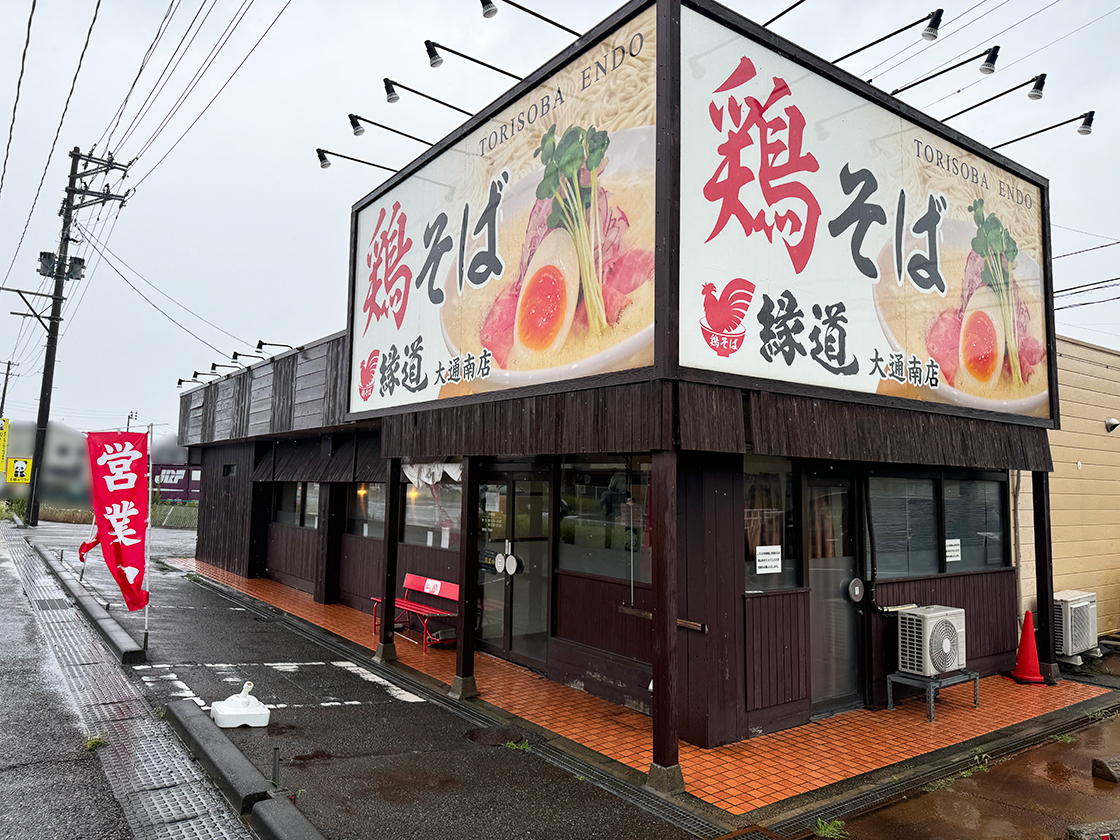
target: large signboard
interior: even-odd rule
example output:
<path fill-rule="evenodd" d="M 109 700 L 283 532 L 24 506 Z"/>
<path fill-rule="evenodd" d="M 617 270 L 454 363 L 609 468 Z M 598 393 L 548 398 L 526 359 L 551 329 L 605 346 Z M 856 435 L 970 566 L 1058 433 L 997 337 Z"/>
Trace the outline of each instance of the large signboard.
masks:
<path fill-rule="evenodd" d="M 350 313 L 351 345 L 349 411 L 357 413 L 652 365 L 653 359 L 654 301 L 654 209 L 656 30 L 652 7 L 633 18 L 395 186 L 358 209 Z"/>
<path fill-rule="evenodd" d="M 1042 418 L 1050 416 L 1041 193 L 1039 186 L 1000 168 L 690 9 L 682 10 L 681 124 L 680 365 L 761 378 Z"/>

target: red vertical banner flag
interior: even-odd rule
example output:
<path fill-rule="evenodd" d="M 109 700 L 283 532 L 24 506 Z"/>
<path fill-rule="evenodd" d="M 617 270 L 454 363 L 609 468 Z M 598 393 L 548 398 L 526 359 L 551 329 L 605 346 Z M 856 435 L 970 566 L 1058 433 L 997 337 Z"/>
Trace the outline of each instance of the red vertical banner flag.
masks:
<path fill-rule="evenodd" d="M 92 478 L 92 497 L 99 542 L 108 567 L 121 590 L 125 603 L 130 611 L 143 609 L 148 603 L 148 592 L 143 588 L 145 572 L 145 544 L 149 514 L 148 435 L 140 432 L 88 433 L 88 445 Z"/>

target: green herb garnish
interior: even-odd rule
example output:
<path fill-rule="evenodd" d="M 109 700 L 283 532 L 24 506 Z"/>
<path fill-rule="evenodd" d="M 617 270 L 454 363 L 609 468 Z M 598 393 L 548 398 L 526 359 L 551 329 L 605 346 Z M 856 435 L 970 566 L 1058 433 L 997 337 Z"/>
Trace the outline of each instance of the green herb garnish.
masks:
<path fill-rule="evenodd" d="M 534 156 L 539 156 L 546 169 L 535 193 L 538 200 L 552 199 L 552 207 L 546 223 L 550 229 L 563 228 L 569 232 L 578 256 L 581 283 L 590 329 L 594 335 L 601 335 L 608 327 L 602 290 L 601 239 L 598 174 L 609 144 L 608 132 L 570 126 L 557 141 L 555 123 L 542 138 Z M 586 171 L 587 183 L 582 183 Z"/>
<path fill-rule="evenodd" d="M 1017 243 L 995 214 L 984 215 L 984 200 L 979 198 L 967 208 L 972 212 L 977 226 L 977 232 L 971 243 L 972 250 L 983 258 L 984 264 L 981 273 L 981 280 L 993 290 L 999 303 L 1013 381 L 1016 386 L 1021 386 L 1023 382 L 1019 360 L 1019 346 L 1015 313 L 1014 289 L 1011 273 L 1011 267 L 1018 255 Z"/>

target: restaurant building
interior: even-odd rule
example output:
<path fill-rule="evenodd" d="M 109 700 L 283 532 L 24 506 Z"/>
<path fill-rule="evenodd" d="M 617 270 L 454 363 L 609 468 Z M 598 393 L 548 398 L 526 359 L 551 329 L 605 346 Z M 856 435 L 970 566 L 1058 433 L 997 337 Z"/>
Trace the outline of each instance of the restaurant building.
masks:
<path fill-rule="evenodd" d="M 371 612 L 373 596 L 393 601 L 407 572 L 459 585 L 454 696 L 474 695 L 474 652 L 486 652 L 653 716 L 653 786 L 677 786 L 677 738 L 710 748 L 852 708 L 883 704 L 898 650 L 896 604 L 947 605 L 967 612 L 967 668 L 987 674 L 1012 667 L 1019 636 L 1009 474 L 1020 471 L 1033 490 L 1036 587 L 1041 599 L 1051 591 L 1047 431 L 1058 424 L 1046 180 L 730 11 L 705 0 L 629 4 L 353 206 L 347 329 L 182 395 L 179 435 L 203 470 L 197 559 L 246 577 L 266 576 L 327 601 Z M 1038 619 L 1042 669 L 1056 672 L 1050 618 Z M 382 623 L 378 656 L 395 656 L 394 624 Z"/>

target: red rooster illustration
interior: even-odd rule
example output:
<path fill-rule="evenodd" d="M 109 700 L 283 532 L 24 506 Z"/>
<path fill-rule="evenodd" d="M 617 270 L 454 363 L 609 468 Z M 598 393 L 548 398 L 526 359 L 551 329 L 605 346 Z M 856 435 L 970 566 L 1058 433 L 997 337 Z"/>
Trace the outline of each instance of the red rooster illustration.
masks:
<path fill-rule="evenodd" d="M 755 290 L 755 284 L 747 279 L 735 278 L 728 282 L 721 295 L 717 298 L 715 285 L 711 283 L 704 284 L 702 290 L 704 311 L 707 324 L 714 333 L 727 334 L 736 331 L 745 318 Z"/>
<path fill-rule="evenodd" d="M 360 364 L 360 377 L 359 394 L 363 401 L 368 401 L 373 392 L 375 385 L 375 379 L 380 355 L 379 350 L 375 349 L 370 354 L 368 358 Z"/>

